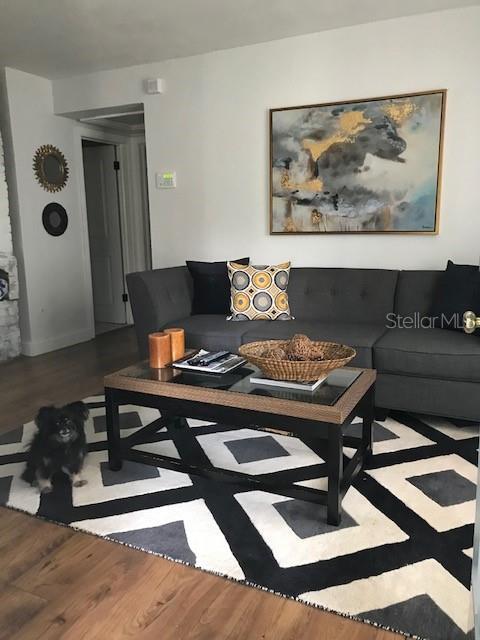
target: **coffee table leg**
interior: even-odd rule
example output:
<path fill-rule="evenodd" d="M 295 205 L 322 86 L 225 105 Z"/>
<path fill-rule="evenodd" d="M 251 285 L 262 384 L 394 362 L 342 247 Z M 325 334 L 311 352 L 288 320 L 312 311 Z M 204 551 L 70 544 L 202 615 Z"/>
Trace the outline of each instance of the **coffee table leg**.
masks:
<path fill-rule="evenodd" d="M 364 450 L 364 463 L 367 464 L 372 454 L 372 427 L 374 419 L 375 409 L 374 403 L 375 393 L 374 385 L 369 391 L 365 397 L 365 408 L 363 416 L 362 437 L 362 443 Z"/>
<path fill-rule="evenodd" d="M 188 429 L 188 423 L 186 419 L 186 418 L 177 416 L 173 418 L 173 426 L 177 429 Z"/>
<path fill-rule="evenodd" d="M 112 390 L 105 389 L 106 421 L 108 444 L 108 452 L 109 466 L 111 470 L 116 471 L 120 470 L 122 466 L 121 447 L 119 417 L 119 409 Z"/>
<path fill-rule="evenodd" d="M 327 514 L 327 520 L 328 524 L 339 526 L 341 519 L 341 509 L 340 486 L 343 474 L 343 435 L 340 425 L 330 425 L 328 445 L 328 458 L 327 463 L 328 477 Z"/>

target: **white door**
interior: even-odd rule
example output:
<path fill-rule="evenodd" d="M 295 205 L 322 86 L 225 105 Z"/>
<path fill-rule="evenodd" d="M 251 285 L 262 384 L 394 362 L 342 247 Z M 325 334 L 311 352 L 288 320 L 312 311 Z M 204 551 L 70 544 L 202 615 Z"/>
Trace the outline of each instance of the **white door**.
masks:
<path fill-rule="evenodd" d="M 122 247 L 117 180 L 115 168 L 115 148 L 111 145 L 83 147 L 84 171 L 92 276 L 95 322 L 100 322 L 122 324 L 126 324 L 126 306 L 123 298 L 124 290 L 124 281 Z"/>

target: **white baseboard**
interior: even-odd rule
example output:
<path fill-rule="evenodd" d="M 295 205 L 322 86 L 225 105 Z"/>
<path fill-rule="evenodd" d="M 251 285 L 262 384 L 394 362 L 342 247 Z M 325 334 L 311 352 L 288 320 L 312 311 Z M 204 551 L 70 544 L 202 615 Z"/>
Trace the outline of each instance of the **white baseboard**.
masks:
<path fill-rule="evenodd" d="M 70 346 L 91 340 L 95 337 L 94 329 L 89 328 L 70 334 L 65 334 L 48 339 L 39 341 L 22 341 L 22 354 L 28 356 L 36 356 Z"/>

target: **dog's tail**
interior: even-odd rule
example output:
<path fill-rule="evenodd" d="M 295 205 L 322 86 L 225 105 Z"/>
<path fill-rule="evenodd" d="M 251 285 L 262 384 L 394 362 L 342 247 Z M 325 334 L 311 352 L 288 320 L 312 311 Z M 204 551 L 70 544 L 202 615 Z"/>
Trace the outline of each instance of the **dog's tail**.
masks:
<path fill-rule="evenodd" d="M 22 479 L 26 482 L 32 485 L 35 480 L 36 476 L 35 469 L 34 465 L 30 462 L 27 462 L 26 467 L 21 476 Z"/>

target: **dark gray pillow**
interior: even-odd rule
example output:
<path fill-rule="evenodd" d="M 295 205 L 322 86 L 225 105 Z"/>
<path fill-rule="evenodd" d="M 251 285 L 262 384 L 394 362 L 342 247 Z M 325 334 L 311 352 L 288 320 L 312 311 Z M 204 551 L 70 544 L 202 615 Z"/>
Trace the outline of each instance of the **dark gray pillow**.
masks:
<path fill-rule="evenodd" d="M 463 314 L 467 311 L 472 311 L 480 316 L 480 272 L 479 267 L 472 265 L 458 265 L 449 260 L 445 271 L 442 275 L 434 295 L 430 314 L 434 320 L 434 326 L 438 328 L 457 330 L 463 330 Z"/>
<path fill-rule="evenodd" d="M 227 271 L 227 261 L 213 262 L 185 261 L 193 280 L 193 292 L 192 315 L 203 314 L 216 314 L 227 315 L 230 310 L 230 283 Z M 235 260 L 235 262 L 245 265 L 249 265 L 249 258 Z"/>

